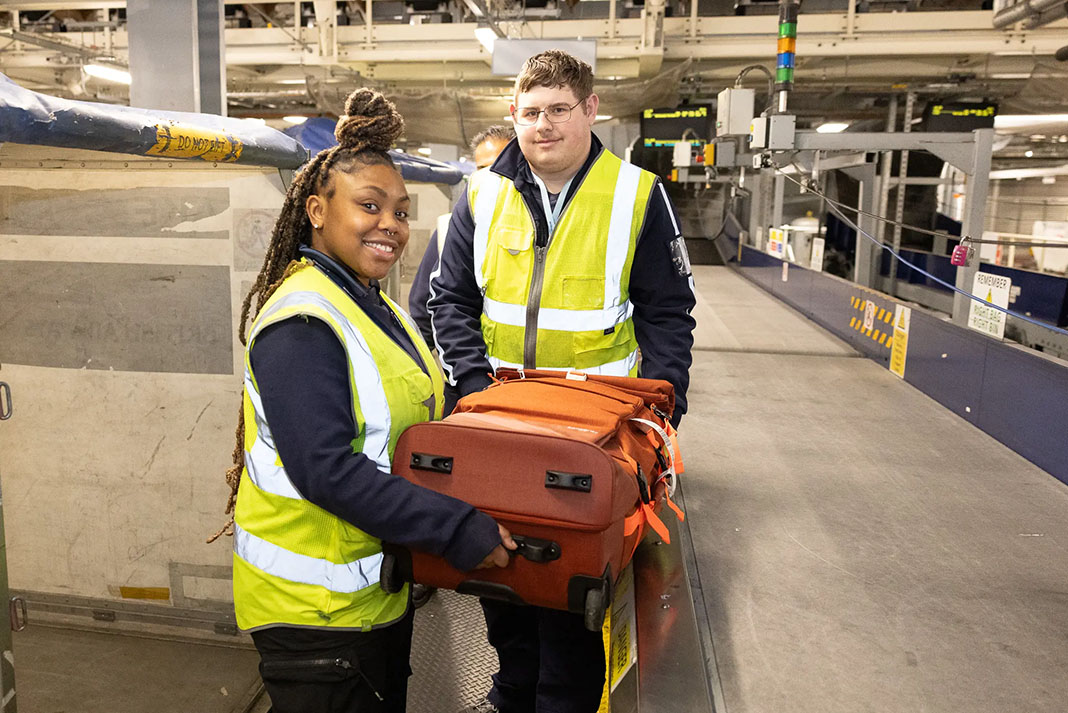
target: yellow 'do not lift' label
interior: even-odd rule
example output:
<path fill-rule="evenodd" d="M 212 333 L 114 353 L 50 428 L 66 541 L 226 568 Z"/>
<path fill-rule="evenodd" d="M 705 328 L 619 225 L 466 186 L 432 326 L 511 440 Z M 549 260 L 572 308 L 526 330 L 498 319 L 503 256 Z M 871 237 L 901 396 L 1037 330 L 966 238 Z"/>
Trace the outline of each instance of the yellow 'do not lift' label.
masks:
<path fill-rule="evenodd" d="M 172 158 L 200 158 L 207 161 L 226 162 L 234 162 L 239 159 L 243 148 L 242 142 L 232 136 L 214 132 L 210 130 L 174 124 L 156 124 L 156 144 L 147 151 L 147 155 Z"/>

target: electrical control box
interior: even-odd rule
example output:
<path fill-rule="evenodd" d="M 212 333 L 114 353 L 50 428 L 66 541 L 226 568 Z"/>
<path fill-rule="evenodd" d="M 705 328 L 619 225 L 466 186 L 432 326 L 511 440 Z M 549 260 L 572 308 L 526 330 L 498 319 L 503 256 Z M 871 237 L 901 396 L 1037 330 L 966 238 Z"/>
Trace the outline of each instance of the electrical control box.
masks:
<path fill-rule="evenodd" d="M 717 95 L 716 124 L 716 136 L 737 135 L 743 135 L 749 133 L 749 128 L 754 116 L 755 90 L 740 88 L 726 88 Z"/>
<path fill-rule="evenodd" d="M 794 148 L 796 121 L 796 116 L 789 114 L 776 114 L 772 115 L 757 117 L 752 120 L 749 133 L 751 138 L 750 149 L 787 150 Z"/>
<path fill-rule="evenodd" d="M 712 158 L 713 160 L 709 161 L 706 147 L 706 164 L 718 167 L 734 167 L 736 159 L 736 146 L 734 140 L 728 140 L 724 141 L 718 141 L 708 145 L 714 147 Z"/>
<path fill-rule="evenodd" d="M 675 143 L 673 149 L 673 169 L 670 180 L 681 183 L 706 181 L 705 169 L 707 152 L 707 145 L 701 141 L 690 141 L 680 140 Z"/>
<path fill-rule="evenodd" d="M 674 144 L 673 151 L 673 167 L 689 167 L 693 162 L 691 158 L 692 147 L 690 141 L 678 141 Z"/>

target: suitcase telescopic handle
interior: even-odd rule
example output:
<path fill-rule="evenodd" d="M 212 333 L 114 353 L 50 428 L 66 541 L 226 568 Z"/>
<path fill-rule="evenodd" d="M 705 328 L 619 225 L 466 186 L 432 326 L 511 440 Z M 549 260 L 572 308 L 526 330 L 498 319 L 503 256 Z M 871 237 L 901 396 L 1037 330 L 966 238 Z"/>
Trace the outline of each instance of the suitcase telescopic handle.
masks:
<path fill-rule="evenodd" d="M 514 554 L 520 555 L 533 562 L 549 562 L 560 558 L 561 554 L 560 546 L 555 542 L 521 535 L 513 534 L 512 536 L 517 545 Z"/>

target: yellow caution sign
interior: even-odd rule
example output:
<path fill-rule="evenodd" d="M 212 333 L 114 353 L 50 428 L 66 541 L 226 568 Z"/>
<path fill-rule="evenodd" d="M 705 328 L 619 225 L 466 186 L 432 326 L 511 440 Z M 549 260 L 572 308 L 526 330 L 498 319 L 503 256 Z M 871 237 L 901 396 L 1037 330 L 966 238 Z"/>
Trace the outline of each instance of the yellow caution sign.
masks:
<path fill-rule="evenodd" d="M 242 142 L 230 135 L 214 132 L 210 130 L 173 124 L 157 124 L 156 129 L 156 144 L 147 151 L 147 155 L 168 158 L 200 158 L 207 161 L 224 162 L 235 162 L 240 158 L 243 147 Z"/>
<path fill-rule="evenodd" d="M 890 344 L 891 352 L 889 370 L 903 380 L 905 373 L 909 330 L 911 314 L 911 309 L 897 304 L 894 319 L 894 329 Z"/>

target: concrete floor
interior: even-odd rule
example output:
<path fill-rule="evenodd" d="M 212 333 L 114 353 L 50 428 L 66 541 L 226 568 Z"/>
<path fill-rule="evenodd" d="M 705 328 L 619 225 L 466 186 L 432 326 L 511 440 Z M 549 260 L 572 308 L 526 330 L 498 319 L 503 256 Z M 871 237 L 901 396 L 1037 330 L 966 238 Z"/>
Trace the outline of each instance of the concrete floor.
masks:
<path fill-rule="evenodd" d="M 258 689 L 258 656 L 254 650 L 233 648 L 76 629 L 33 625 L 25 630 L 14 634 L 15 676 L 18 710 L 22 713 L 193 713 L 245 713 Z"/>
<path fill-rule="evenodd" d="M 726 269 L 697 267 L 696 280 L 704 302 L 719 312 L 714 338 L 701 323 L 689 397 L 692 407 L 680 433 L 687 463 L 686 500 L 726 713 L 909 711 L 952 713 L 1068 711 L 1068 510 L 1068 488 L 871 361 L 849 357 L 849 348 Z M 776 340 L 788 333 L 790 354 L 776 354 Z"/>

